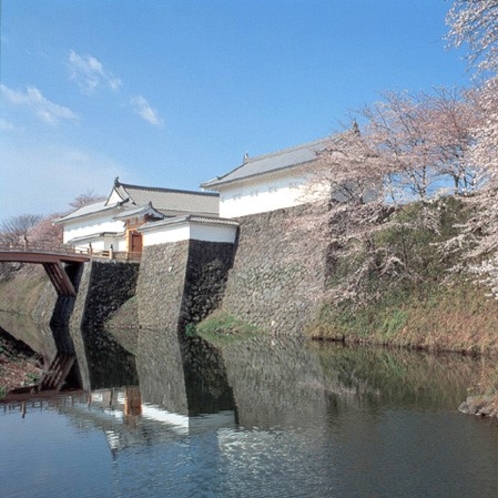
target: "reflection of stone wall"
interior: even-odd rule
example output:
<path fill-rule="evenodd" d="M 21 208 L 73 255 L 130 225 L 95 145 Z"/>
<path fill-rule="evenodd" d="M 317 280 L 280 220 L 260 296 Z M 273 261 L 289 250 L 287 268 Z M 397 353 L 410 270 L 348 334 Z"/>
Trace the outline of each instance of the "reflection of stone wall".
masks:
<path fill-rule="evenodd" d="M 268 330 L 283 334 L 301 334 L 303 325 L 315 316 L 319 298 L 325 287 L 326 257 L 326 240 L 318 232 L 317 217 L 323 213 L 323 207 L 301 206 L 298 207 L 240 218 L 239 238 L 233 268 L 229 274 L 226 291 L 223 301 L 223 309 L 243 320 Z"/>
<path fill-rule="evenodd" d="M 136 359 L 137 370 L 142 400 L 146 403 L 157 404 L 169 411 L 188 416 L 188 408 L 186 388 L 180 347 L 175 331 L 167 331 L 163 329 L 143 329 L 140 334 Z"/>
<path fill-rule="evenodd" d="M 138 385 L 138 380 L 134 356 L 127 351 L 115 340 L 114 336 L 101 327 L 71 328 L 70 332 L 79 368 L 83 388 L 89 390 L 134 385 Z"/>
<path fill-rule="evenodd" d="M 261 336 L 222 348 L 222 354 L 228 382 L 232 388 L 237 411 L 239 424 L 247 428 L 256 427 L 267 429 L 274 427 L 307 425 L 315 419 L 326 416 L 328 403 L 323 389 L 314 389 L 313 386 L 323 386 L 323 372 L 317 357 L 306 349 L 300 339 Z"/>
<path fill-rule="evenodd" d="M 233 392 L 227 381 L 225 365 L 219 350 L 211 344 L 199 337 L 188 337 L 180 340 L 188 403 L 190 416 L 211 413 L 217 413 L 223 410 L 235 410 Z"/>
<path fill-rule="evenodd" d="M 216 348 L 198 337 L 178 339 L 172 331 L 157 329 L 146 329 L 140 335 L 136 363 L 143 402 L 157 404 L 169 411 L 188 416 L 218 412 L 222 410 L 233 410 L 234 406 L 232 392 L 227 382 L 222 358 Z"/>

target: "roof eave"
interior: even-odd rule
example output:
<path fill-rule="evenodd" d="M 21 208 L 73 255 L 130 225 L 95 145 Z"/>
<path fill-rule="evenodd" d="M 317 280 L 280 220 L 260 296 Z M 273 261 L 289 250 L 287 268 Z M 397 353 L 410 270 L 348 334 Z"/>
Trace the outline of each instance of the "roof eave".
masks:
<path fill-rule="evenodd" d="M 128 189 L 142 190 L 146 191 L 171 193 L 175 193 L 191 195 L 205 196 L 209 196 L 214 197 L 218 195 L 217 193 L 188 190 L 168 188 L 154 187 L 126 184 L 120 183 L 120 185 L 129 195 Z"/>
<path fill-rule="evenodd" d="M 282 171 L 296 169 L 305 165 L 316 161 L 316 159 L 310 159 L 312 160 L 302 162 L 300 163 L 282 167 L 261 173 L 257 173 L 234 179 L 225 181 L 219 180 L 204 183 L 199 186 L 202 188 L 213 189 L 219 186 L 221 186 L 243 182 L 247 180 L 271 175 Z"/>
<path fill-rule="evenodd" d="M 56 225 L 60 224 L 64 224 L 66 222 L 71 222 L 75 220 L 81 220 L 81 219 L 93 217 L 100 214 L 104 212 L 110 211 L 115 208 L 121 208 L 123 201 L 115 204 L 111 205 L 104 206 L 102 209 L 88 213 L 86 213 L 68 218 L 71 214 L 71 213 L 63 217 L 53 220 L 52 223 Z"/>
<path fill-rule="evenodd" d="M 239 223 L 229 218 L 222 218 L 210 216 L 206 216 L 191 214 L 183 216 L 179 216 L 155 222 L 147 223 L 138 228 L 138 232 L 144 232 L 151 231 L 160 227 L 168 226 L 173 226 L 186 223 L 199 223 L 213 225 L 225 225 L 237 227 Z"/>
<path fill-rule="evenodd" d="M 103 238 L 111 238 L 124 237 L 125 232 L 102 232 L 100 233 L 95 233 L 73 238 L 68 241 L 68 244 L 70 244 L 100 240 Z"/>

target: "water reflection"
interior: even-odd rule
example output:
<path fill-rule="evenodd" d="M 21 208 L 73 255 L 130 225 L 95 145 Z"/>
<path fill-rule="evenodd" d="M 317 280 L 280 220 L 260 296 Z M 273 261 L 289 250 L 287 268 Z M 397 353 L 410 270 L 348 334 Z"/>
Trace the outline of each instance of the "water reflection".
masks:
<path fill-rule="evenodd" d="M 52 330 L 49 325 L 41 324 L 35 321 L 30 316 L 25 316 L 21 317 L 18 315 L 10 313 L 0 312 L 0 327 L 6 332 L 16 339 L 21 341 L 28 345 L 31 349 L 42 356 L 49 362 L 54 358 L 57 353 L 57 347 Z"/>
<path fill-rule="evenodd" d="M 438 356 L 400 351 L 305 342 L 291 338 L 259 337 L 216 346 L 198 337 L 179 339 L 174 330 L 141 330 L 132 350 L 119 340 L 120 334 L 96 329 L 72 335 L 83 378 L 91 388 L 87 392 L 6 405 L 0 411 L 0 438 L 3 450 L 13 457 L 0 462 L 0 478 L 5 496 L 105 496 L 178 496 L 274 496 L 359 497 L 372 496 L 449 497 L 471 493 L 477 496 L 498 494 L 498 440 L 497 423 L 459 415 L 456 409 L 469 387 L 488 369 L 494 369 L 494 362 L 453 355 Z M 38 478 L 50 468 L 51 480 Z"/>
<path fill-rule="evenodd" d="M 161 330 L 145 329 L 133 332 L 137 337 L 132 351 L 120 338 L 125 335 L 99 327 L 72 330 L 51 329 L 25 319 L 21 321 L 10 315 L 0 315 L 0 324 L 14 336 L 51 360 L 61 350 L 61 335 L 70 337 L 77 360 L 82 388 L 89 391 L 126 386 L 139 386 L 141 401 L 162 407 L 169 412 L 189 417 L 229 410 L 235 411 L 237 423 L 247 428 L 255 427 L 269 429 L 274 427 L 297 426 L 338 413 L 341 409 L 366 408 L 373 412 L 394 404 L 399 407 L 421 409 L 456 408 L 465 396 L 467 388 L 494 367 L 493 361 L 453 355 L 441 355 L 377 348 L 347 347 L 338 344 L 314 343 L 286 337 L 255 337 L 216 346 L 199 337 L 179 337 L 176 330 Z"/>
<path fill-rule="evenodd" d="M 313 351 L 320 364 L 325 376 L 323 389 L 331 389 L 338 388 L 343 398 L 351 398 L 368 405 L 370 409 L 394 404 L 401 407 L 427 409 L 457 407 L 466 394 L 467 388 L 475 382 L 481 372 L 492 371 L 494 361 L 484 359 L 480 360 L 455 354 L 444 354 L 436 355 L 424 352 L 415 352 L 399 349 L 395 350 L 381 348 L 347 347 L 316 343 L 307 343 L 307 349 Z"/>
<path fill-rule="evenodd" d="M 138 379 L 135 361 L 135 357 L 121 345 L 111 333 L 105 330 L 103 326 L 89 326 L 83 329 L 71 327 L 69 332 L 72 339 L 81 377 L 82 387 L 87 390 L 92 390 L 104 388 L 138 384 Z"/>

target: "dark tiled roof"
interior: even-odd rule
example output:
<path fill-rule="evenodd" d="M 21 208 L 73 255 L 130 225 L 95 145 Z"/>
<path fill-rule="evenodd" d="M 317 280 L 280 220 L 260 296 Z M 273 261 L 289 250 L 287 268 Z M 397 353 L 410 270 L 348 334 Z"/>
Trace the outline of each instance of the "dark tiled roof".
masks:
<path fill-rule="evenodd" d="M 243 164 L 226 174 L 201 184 L 201 188 L 214 189 L 218 186 L 233 182 L 266 174 L 273 172 L 295 167 L 315 160 L 318 152 L 323 151 L 331 138 L 326 138 L 291 148 L 252 158 L 248 158 Z"/>
<path fill-rule="evenodd" d="M 106 204 L 107 201 L 100 201 L 85 205 L 75 210 L 68 214 L 63 216 L 58 219 L 54 220 L 55 224 L 75 219 L 82 217 L 85 217 L 101 213 L 107 211 L 111 211 L 122 204 L 120 203 L 116 203 L 109 205 Z"/>
<path fill-rule="evenodd" d="M 121 183 L 116 180 L 115 188 L 123 200 L 129 199 L 134 204 L 138 206 L 144 206 L 150 203 L 157 210 L 166 215 L 172 215 L 188 213 L 209 214 L 213 214 L 217 215 L 219 211 L 219 203 L 218 194 L 213 193 L 199 192 L 180 190 L 163 188 L 147 187 Z"/>
<path fill-rule="evenodd" d="M 169 226 L 189 222 L 205 224 L 212 224 L 222 226 L 222 225 L 229 226 L 238 227 L 239 223 L 232 219 L 222 218 L 210 216 L 199 216 L 189 214 L 189 215 L 180 216 L 172 218 L 168 218 L 164 220 L 151 222 L 147 223 L 139 228 L 139 231 L 145 231 L 156 228 L 162 226 Z"/>
<path fill-rule="evenodd" d="M 121 219 L 125 219 L 134 216 L 147 214 L 151 216 L 159 218 L 165 217 L 150 204 L 145 206 L 139 206 L 126 209 L 112 218 L 116 220 Z"/>

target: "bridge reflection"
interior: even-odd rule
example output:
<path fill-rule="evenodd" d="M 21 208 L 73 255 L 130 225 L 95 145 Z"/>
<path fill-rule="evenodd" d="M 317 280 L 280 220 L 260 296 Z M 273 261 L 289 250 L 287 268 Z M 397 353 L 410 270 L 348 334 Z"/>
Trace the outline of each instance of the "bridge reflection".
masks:
<path fill-rule="evenodd" d="M 157 423 L 168 426 L 175 434 L 188 433 L 195 426 L 199 417 L 219 420 L 224 419 L 225 424 L 249 427 L 268 428 L 285 425 L 293 426 L 301 422 L 324 416 L 330 408 L 329 398 L 332 389 L 324 390 L 323 372 L 315 352 L 303 346 L 301 341 L 271 337 L 256 337 L 219 348 L 199 337 L 179 337 L 165 330 L 135 330 L 136 341 L 121 342 L 119 333 L 101 328 L 90 331 L 71 327 L 70 332 L 73 341 L 80 381 L 79 386 L 87 392 L 89 406 L 85 410 L 91 411 L 84 416 L 95 417 L 97 412 L 105 419 L 112 420 L 118 418 L 124 425 L 142 427 Z M 122 444 L 127 445 L 127 435 L 116 445 L 121 436 L 115 434 L 112 449 L 117 449 Z"/>

